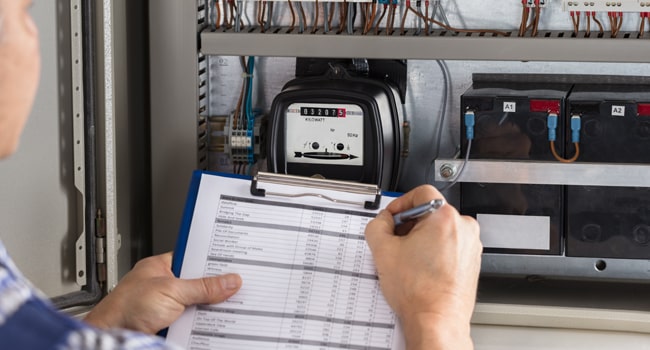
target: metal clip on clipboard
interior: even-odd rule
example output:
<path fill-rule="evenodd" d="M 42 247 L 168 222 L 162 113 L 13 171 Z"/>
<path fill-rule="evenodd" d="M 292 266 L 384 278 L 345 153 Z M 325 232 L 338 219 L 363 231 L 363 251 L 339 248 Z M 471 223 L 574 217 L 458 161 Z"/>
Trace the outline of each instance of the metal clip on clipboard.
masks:
<path fill-rule="evenodd" d="M 341 203 L 357 205 L 362 205 L 366 209 L 374 210 L 379 208 L 381 197 L 381 189 L 376 185 L 358 183 L 336 180 L 331 180 L 272 173 L 260 172 L 252 178 L 250 190 L 251 194 L 257 196 L 277 196 L 294 198 L 299 197 L 311 196 L 325 199 L 335 203 Z M 269 183 L 292 186 L 323 189 L 357 194 L 374 196 L 374 201 L 353 201 L 334 198 L 317 193 L 299 193 L 293 194 L 265 191 L 267 190 L 258 187 L 258 183 Z"/>

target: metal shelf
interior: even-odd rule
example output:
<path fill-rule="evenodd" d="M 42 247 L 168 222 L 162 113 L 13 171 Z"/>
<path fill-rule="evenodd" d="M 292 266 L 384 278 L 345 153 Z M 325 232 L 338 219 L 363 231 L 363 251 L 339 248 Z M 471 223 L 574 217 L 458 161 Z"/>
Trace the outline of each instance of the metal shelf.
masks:
<path fill-rule="evenodd" d="M 639 63 L 650 63 L 650 36 L 639 38 L 636 32 L 628 32 L 620 33 L 617 38 L 609 38 L 609 32 L 600 38 L 593 32 L 589 38 L 582 32 L 575 37 L 572 32 L 558 31 L 540 32 L 537 37 L 509 37 L 475 34 L 457 34 L 446 31 L 435 31 L 428 36 L 414 35 L 414 31 L 407 31 L 405 35 L 400 35 L 398 30 L 392 35 L 359 34 L 314 33 L 287 33 L 288 27 L 276 27 L 262 33 L 256 27 L 240 33 L 229 30 L 215 32 L 207 30 L 200 34 L 201 52 L 208 55 L 238 56 L 243 55 L 288 57 L 329 57 L 336 58 L 359 57 L 390 59 L 422 59 L 532 61 L 620 62 Z"/>
<path fill-rule="evenodd" d="M 525 184 L 572 185 L 589 186 L 650 187 L 650 179 L 647 175 L 650 170 L 650 165 L 644 164 L 582 163 L 570 163 L 530 161 L 482 160 L 471 159 L 464 165 L 464 160 L 452 159 L 437 159 L 435 163 L 435 180 L 446 182 L 456 181 L 461 182 L 496 183 Z M 461 171 L 464 166 L 465 168 L 457 179 L 455 174 Z M 445 177 L 443 173 L 450 176 Z"/>

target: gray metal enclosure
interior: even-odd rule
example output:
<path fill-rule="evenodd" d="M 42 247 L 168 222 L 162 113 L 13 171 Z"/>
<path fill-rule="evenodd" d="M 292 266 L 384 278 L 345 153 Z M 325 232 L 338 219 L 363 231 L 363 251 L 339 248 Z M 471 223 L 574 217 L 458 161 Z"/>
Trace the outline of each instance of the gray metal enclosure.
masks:
<path fill-rule="evenodd" d="M 173 248 L 190 169 L 208 168 L 207 156 L 198 151 L 200 117 L 227 115 L 234 109 L 241 84 L 241 70 L 236 55 L 259 56 L 255 75 L 254 106 L 267 113 L 272 100 L 286 82 L 294 77 L 295 57 L 358 57 L 408 60 L 408 80 L 405 113 L 412 126 L 410 153 L 403 170 L 399 189 L 405 191 L 422 183 L 435 183 L 434 158 L 452 158 L 458 149 L 460 134 L 460 95 L 470 86 L 472 73 L 527 73 L 644 75 L 650 73 L 647 38 L 637 39 L 634 31 L 638 26 L 638 18 L 629 19 L 623 28 L 629 37 L 622 36 L 616 39 L 572 38 L 571 17 L 561 9 L 560 1 L 548 4 L 539 25 L 544 29 L 539 38 L 504 38 L 438 34 L 429 36 L 372 35 L 300 34 L 277 34 L 259 33 L 259 29 L 246 28 L 253 33 L 238 33 L 231 30 L 212 32 L 207 25 L 210 12 L 197 11 L 193 3 L 174 4 L 163 2 L 151 8 L 152 151 L 154 230 L 154 251 L 165 251 Z M 486 2 L 451 1 L 442 3 L 451 24 L 463 28 L 492 28 L 514 31 L 518 26 L 521 4 L 517 2 L 499 4 L 497 8 Z M 288 9 L 279 2 L 274 13 L 275 23 L 286 24 L 289 20 Z M 243 2 L 245 18 L 254 18 L 254 2 Z M 205 9 L 213 1 L 198 1 L 196 6 Z M 407 24 L 417 29 L 417 20 L 411 17 Z M 187 39 L 201 31 L 198 42 Z M 310 13 L 313 3 L 305 2 L 306 13 Z M 448 67 L 449 79 L 445 81 L 443 66 Z M 454 201 L 455 194 L 453 190 L 447 195 Z"/>
<path fill-rule="evenodd" d="M 630 16 L 616 38 L 585 37 L 584 28 L 574 38 L 571 17 L 563 10 L 561 1 L 547 2 L 540 24 L 540 37 L 517 37 L 522 2 L 482 2 L 463 0 L 441 2 L 452 26 L 464 28 L 492 28 L 515 32 L 510 36 L 452 35 L 438 29 L 431 36 L 412 35 L 418 24 L 414 18 L 407 20 L 407 35 L 339 35 L 328 33 L 281 34 L 287 27 L 290 16 L 285 3 L 276 3 L 272 27 L 265 34 L 254 24 L 239 32 L 230 29 L 210 30 L 213 1 L 182 1 L 162 0 L 150 7 L 152 120 L 151 125 L 153 238 L 155 253 L 173 249 L 192 169 L 209 169 L 209 158 L 203 148 L 203 124 L 207 117 L 231 114 L 237 100 L 242 76 L 237 56 L 256 56 L 254 106 L 267 113 L 272 100 L 286 82 L 294 77 L 295 57 L 383 58 L 408 60 L 408 81 L 405 113 L 412 126 L 410 153 L 402 173 L 400 189 L 404 191 L 423 183 L 445 185 L 436 181 L 435 158 L 454 158 L 460 143 L 460 95 L 470 86 L 472 73 L 522 73 L 648 75 L 650 71 L 648 36 L 636 38 L 640 19 Z M 526 343 L 551 348 L 574 348 L 563 341 L 579 341 L 588 346 L 605 348 L 614 344 L 638 345 L 647 340 L 650 306 L 642 296 L 648 285 L 612 284 L 605 285 L 576 282 L 574 276 L 558 284 L 530 281 L 490 280 L 481 283 L 473 330 L 478 349 L 499 343 L 502 349 L 512 339 L 519 349 Z M 549 261 L 542 259 L 534 263 L 549 269 L 589 268 L 594 261 Z M 506 261 L 485 255 L 482 268 L 506 269 L 522 262 L 516 258 Z M 503 325 L 575 329 L 570 333 L 527 329 L 502 328 Z M 255 15 L 255 1 L 242 4 L 247 24 Z M 453 203 L 458 201 L 457 190 L 453 188 L 445 194 Z M 635 269 L 643 271 L 650 269 L 647 261 L 637 261 Z M 612 274 L 628 265 L 612 262 Z M 639 333 L 613 333 L 600 337 L 602 330 Z M 310 13 L 313 3 L 304 2 L 306 13 Z M 445 82 L 444 65 L 448 68 L 449 76 Z M 503 334 L 502 339 L 495 340 L 495 334 Z"/>

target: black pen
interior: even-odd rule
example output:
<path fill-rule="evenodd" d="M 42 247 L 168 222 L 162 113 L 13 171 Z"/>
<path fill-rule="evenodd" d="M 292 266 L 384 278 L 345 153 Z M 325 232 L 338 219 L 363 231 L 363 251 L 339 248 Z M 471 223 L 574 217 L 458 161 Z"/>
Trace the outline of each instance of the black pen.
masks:
<path fill-rule="evenodd" d="M 435 199 L 415 207 L 396 214 L 392 217 L 396 226 L 400 225 L 408 221 L 421 217 L 438 209 L 446 202 L 442 199 Z"/>

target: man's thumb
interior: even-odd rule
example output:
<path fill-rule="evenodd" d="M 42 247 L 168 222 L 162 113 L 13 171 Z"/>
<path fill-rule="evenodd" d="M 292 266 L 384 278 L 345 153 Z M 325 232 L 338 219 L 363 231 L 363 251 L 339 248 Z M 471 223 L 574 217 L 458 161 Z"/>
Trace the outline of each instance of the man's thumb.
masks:
<path fill-rule="evenodd" d="M 242 284 L 242 278 L 237 274 L 225 274 L 225 275 L 186 280 L 178 280 L 179 284 L 180 299 L 186 306 L 198 304 L 211 304 L 223 302 L 238 291 Z"/>

